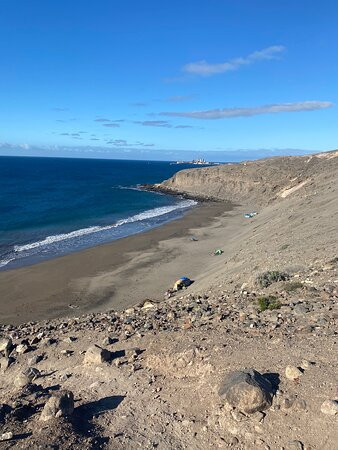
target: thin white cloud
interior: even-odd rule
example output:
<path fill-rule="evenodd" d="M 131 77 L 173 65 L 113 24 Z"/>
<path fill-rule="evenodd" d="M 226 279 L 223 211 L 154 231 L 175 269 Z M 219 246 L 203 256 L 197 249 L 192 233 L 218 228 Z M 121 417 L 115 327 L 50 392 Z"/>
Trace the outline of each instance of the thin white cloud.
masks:
<path fill-rule="evenodd" d="M 333 103 L 328 101 L 305 101 L 301 102 L 264 105 L 255 107 L 239 108 L 228 108 L 186 112 L 163 112 L 159 114 L 163 116 L 180 117 L 207 120 L 224 119 L 228 118 L 245 117 L 264 114 L 271 114 L 287 112 L 292 112 L 311 111 L 329 108 L 333 106 Z"/>
<path fill-rule="evenodd" d="M 103 123 L 102 125 L 105 127 L 114 128 L 118 128 L 121 126 L 117 123 Z"/>
<path fill-rule="evenodd" d="M 144 126 L 161 127 L 172 128 L 172 125 L 166 121 L 160 120 L 153 120 L 149 121 L 148 120 L 144 121 L 134 121 L 135 124 L 139 124 Z"/>
<path fill-rule="evenodd" d="M 230 71 L 238 70 L 240 67 L 252 64 L 259 61 L 276 59 L 285 51 L 285 47 L 281 45 L 274 45 L 252 53 L 245 57 L 240 57 L 227 61 L 220 63 L 209 63 L 204 60 L 187 64 L 183 66 L 182 71 L 189 74 L 203 76 L 208 76 L 216 74 L 224 73 Z"/>

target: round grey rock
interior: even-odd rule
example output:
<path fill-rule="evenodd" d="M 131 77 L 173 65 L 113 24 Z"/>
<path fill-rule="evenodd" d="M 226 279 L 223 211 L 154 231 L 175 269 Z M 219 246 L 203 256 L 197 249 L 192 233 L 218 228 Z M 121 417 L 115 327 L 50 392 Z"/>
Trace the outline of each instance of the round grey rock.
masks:
<path fill-rule="evenodd" d="M 220 385 L 219 391 L 219 395 L 227 401 L 231 406 L 235 407 L 242 412 L 251 414 L 260 411 L 264 410 L 270 407 L 272 403 L 272 387 L 270 382 L 258 372 L 253 369 L 243 369 L 245 370 L 231 372 Z"/>

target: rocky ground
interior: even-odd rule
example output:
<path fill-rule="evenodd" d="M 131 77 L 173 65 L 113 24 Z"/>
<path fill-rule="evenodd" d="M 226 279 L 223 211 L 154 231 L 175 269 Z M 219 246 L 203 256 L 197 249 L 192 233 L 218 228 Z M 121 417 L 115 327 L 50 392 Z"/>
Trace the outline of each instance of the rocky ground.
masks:
<path fill-rule="evenodd" d="M 338 297 L 337 274 L 338 261 L 334 259 L 292 274 L 282 274 L 283 280 L 274 282 L 267 276 L 251 285 L 219 285 L 199 295 L 189 293 L 189 289 L 179 292 L 159 303 L 149 300 L 122 313 L 110 312 L 77 318 L 14 326 L 2 326 L 1 333 L 4 337 L 1 341 L 1 448 L 122 448 L 196 449 L 215 448 L 255 449 L 333 449 L 337 440 L 337 379 L 333 362 L 337 360 L 336 342 L 337 338 Z M 257 369 L 270 383 L 271 402 L 254 412 L 246 412 L 242 404 L 220 395 L 219 389 L 228 374 L 246 367 Z M 255 406 L 255 400 L 242 383 L 238 389 L 246 402 Z"/>

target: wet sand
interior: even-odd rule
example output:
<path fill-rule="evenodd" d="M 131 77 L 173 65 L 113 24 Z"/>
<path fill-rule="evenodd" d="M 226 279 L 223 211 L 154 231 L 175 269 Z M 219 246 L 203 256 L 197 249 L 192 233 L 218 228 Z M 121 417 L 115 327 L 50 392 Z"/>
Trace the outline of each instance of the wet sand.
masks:
<path fill-rule="evenodd" d="M 0 273 L 0 322 L 15 324 L 66 316 L 77 316 L 85 313 L 111 309 L 120 310 L 148 298 L 163 299 L 163 294 L 180 276 L 187 276 L 193 279 L 205 270 L 206 262 L 219 241 L 216 233 L 210 231 L 216 227 L 216 221 L 232 208 L 226 203 L 204 203 L 190 211 L 182 218 L 146 232 L 65 256 L 33 265 Z M 200 239 L 196 243 L 189 238 L 194 234 Z"/>

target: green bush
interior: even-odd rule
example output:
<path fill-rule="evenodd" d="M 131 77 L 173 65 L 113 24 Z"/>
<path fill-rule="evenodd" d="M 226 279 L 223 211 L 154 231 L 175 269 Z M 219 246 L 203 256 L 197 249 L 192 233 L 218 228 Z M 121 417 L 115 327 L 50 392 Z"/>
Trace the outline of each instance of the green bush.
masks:
<path fill-rule="evenodd" d="M 283 289 L 287 292 L 292 292 L 297 290 L 303 288 L 303 284 L 300 282 L 294 281 L 296 282 L 288 282 L 283 285 Z"/>
<path fill-rule="evenodd" d="M 260 312 L 262 312 L 266 310 L 270 310 L 279 309 L 281 306 L 281 304 L 278 299 L 274 296 L 268 296 L 266 297 L 261 297 L 257 299 L 258 304 Z"/>
<path fill-rule="evenodd" d="M 273 283 L 281 281 L 285 281 L 289 279 L 289 275 L 288 274 L 284 272 L 274 271 L 268 271 L 261 274 L 257 277 L 257 283 L 261 288 L 265 288 L 269 286 Z"/>

